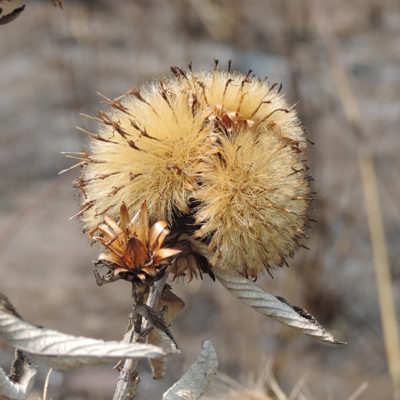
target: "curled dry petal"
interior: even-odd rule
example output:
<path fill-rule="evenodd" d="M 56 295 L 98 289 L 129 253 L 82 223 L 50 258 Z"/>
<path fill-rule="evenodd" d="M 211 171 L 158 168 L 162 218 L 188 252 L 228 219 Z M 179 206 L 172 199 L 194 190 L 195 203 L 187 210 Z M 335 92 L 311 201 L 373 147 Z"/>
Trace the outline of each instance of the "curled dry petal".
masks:
<path fill-rule="evenodd" d="M 154 258 L 156 262 L 156 263 L 160 263 L 168 258 L 172 257 L 182 252 L 182 251 L 178 249 L 168 248 L 163 248 L 159 250 L 158 250 L 155 255 Z"/>
<path fill-rule="evenodd" d="M 148 258 L 148 251 L 147 247 L 143 241 L 133 236 L 128 241 L 126 244 L 125 258 L 126 264 L 131 266 L 133 268 L 137 268 L 142 265 L 146 263 Z"/>
<path fill-rule="evenodd" d="M 163 242 L 165 238 L 170 232 L 167 228 L 167 224 L 168 225 L 166 221 L 158 221 L 157 223 L 153 225 L 150 231 L 150 251 L 158 250 Z"/>
<path fill-rule="evenodd" d="M 114 235 L 122 235 L 123 233 L 123 232 L 119 225 L 112 219 L 106 215 L 104 218 L 106 222 L 114 232 Z"/>
<path fill-rule="evenodd" d="M 109 240 L 115 238 L 115 234 L 111 228 L 108 225 L 104 224 L 100 224 L 98 228 L 97 229 Z"/>
<path fill-rule="evenodd" d="M 121 224 L 122 228 L 126 229 L 128 227 L 129 223 L 129 214 L 128 209 L 124 201 L 121 206 L 120 211 Z"/>
<path fill-rule="evenodd" d="M 129 234 L 134 234 L 135 232 L 134 228 L 135 228 L 138 223 L 139 218 L 141 211 L 141 209 L 139 209 L 134 215 L 129 222 L 129 224 L 128 228 Z"/>
<path fill-rule="evenodd" d="M 109 252 L 107 253 L 101 253 L 98 258 L 98 261 L 108 261 L 114 264 L 119 265 L 123 264 L 121 257 L 120 257 L 115 253 Z"/>
<path fill-rule="evenodd" d="M 136 225 L 136 233 L 138 237 L 142 239 L 145 243 L 148 243 L 149 238 L 149 234 L 148 213 L 147 206 L 146 202 L 143 202 Z"/>

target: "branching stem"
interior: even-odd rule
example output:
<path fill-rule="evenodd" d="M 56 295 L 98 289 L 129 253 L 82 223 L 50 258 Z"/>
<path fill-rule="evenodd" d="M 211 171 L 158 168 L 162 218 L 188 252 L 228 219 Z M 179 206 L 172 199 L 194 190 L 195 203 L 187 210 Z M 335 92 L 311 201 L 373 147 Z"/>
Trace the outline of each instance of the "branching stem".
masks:
<path fill-rule="evenodd" d="M 134 398 L 138 386 L 139 380 L 140 380 L 136 370 L 138 361 L 137 359 L 130 359 L 125 361 L 119 375 L 116 389 L 114 393 L 113 400 L 129 400 Z M 127 332 L 124 339 L 128 338 L 127 341 L 138 342 L 146 342 L 145 334 L 148 330 L 150 324 L 148 320 L 142 319 L 141 315 L 135 312 L 135 307 L 139 305 L 135 297 L 135 292 L 133 289 L 134 302 L 132 315 L 134 319 L 132 326 L 134 330 L 132 336 L 131 332 Z M 146 303 L 146 305 L 152 308 L 156 308 L 161 295 L 167 280 L 169 274 L 165 274 L 165 276 L 151 285 L 148 297 Z"/>

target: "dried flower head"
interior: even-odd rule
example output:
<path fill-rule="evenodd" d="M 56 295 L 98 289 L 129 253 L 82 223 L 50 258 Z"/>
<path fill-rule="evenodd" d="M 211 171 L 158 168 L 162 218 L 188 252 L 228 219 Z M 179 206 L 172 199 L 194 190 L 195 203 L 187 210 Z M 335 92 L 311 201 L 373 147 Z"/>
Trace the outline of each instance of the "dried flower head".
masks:
<path fill-rule="evenodd" d="M 281 86 L 273 85 L 252 75 L 250 70 L 246 75 L 229 71 L 218 71 L 216 62 L 215 71 L 198 73 L 171 67 L 174 76 L 139 90 L 133 90 L 110 103 L 109 113 L 99 112 L 97 119 L 100 123 L 99 133 L 86 132 L 91 136 L 91 150 L 77 155 L 84 172 L 75 185 L 81 190 L 82 206 L 79 214 L 87 230 L 92 230 L 108 215 L 118 219 L 119 205 L 123 202 L 137 210 L 143 202 L 147 203 L 150 220 L 165 220 L 170 224 L 172 236 L 179 247 L 188 249 L 175 263 L 176 275 L 183 275 L 187 269 L 191 276 L 196 275 L 196 268 L 205 271 L 204 261 L 210 266 L 222 269 L 236 268 L 256 279 L 258 271 L 283 264 L 302 243 L 307 222 L 307 211 L 310 195 L 305 163 L 307 144 L 302 127 L 294 110 L 288 106 L 280 92 Z"/>
<path fill-rule="evenodd" d="M 100 224 L 96 229 L 101 235 L 92 238 L 105 246 L 109 250 L 99 255 L 99 261 L 107 264 L 110 268 L 114 270 L 114 274 L 122 277 L 127 280 L 142 283 L 151 283 L 161 278 L 164 271 L 170 264 L 170 258 L 182 252 L 177 249 L 162 247 L 164 241 L 169 232 L 166 221 L 159 221 L 149 228 L 147 208 L 145 203 L 132 219 L 129 218 L 129 213 L 124 202 L 120 208 L 120 216 L 121 226 L 108 216 L 105 216 L 104 223 Z"/>

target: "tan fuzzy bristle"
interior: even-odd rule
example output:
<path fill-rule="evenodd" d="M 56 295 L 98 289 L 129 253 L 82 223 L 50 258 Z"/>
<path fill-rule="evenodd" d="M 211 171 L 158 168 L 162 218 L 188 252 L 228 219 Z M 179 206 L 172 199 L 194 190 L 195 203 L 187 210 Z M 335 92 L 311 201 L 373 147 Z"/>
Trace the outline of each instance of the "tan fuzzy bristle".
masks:
<path fill-rule="evenodd" d="M 210 168 L 202 173 L 202 184 L 196 192 L 196 198 L 200 200 L 200 205 L 197 210 L 197 222 L 203 226 L 195 233 L 195 237 L 207 237 L 213 235 L 208 248 L 212 254 L 211 263 L 225 269 L 232 265 L 245 266 L 251 274 L 264 266 L 281 265 L 285 256 L 297 249 L 296 239 L 306 220 L 307 200 L 296 200 L 295 196 L 307 196 L 308 188 L 304 181 L 304 172 L 292 174 L 292 168 L 302 169 L 301 161 L 297 160 L 289 146 L 283 145 L 281 139 L 267 131 L 258 133 L 244 129 L 233 137 L 221 137 L 218 156 L 209 157 L 204 160 Z M 292 165 L 287 161 L 291 160 Z"/>
<path fill-rule="evenodd" d="M 146 90 L 140 95 L 147 100 L 143 101 L 132 95 L 124 97 L 121 101 L 125 112 L 114 108 L 107 114 L 101 114 L 104 124 L 100 128 L 99 135 L 111 142 L 95 140 L 91 135 L 91 155 L 105 161 L 98 165 L 90 163 L 84 168 L 83 177 L 86 183 L 85 192 L 88 198 L 97 200 L 95 206 L 81 217 L 88 229 L 97 224 L 102 217 L 102 212 L 107 209 L 110 215 L 118 215 L 119 204 L 123 201 L 136 209 L 145 200 L 152 218 L 170 220 L 174 208 L 186 213 L 189 195 L 188 188 L 192 186 L 194 179 L 192 164 L 197 157 L 200 148 L 206 142 L 207 128 L 203 126 L 204 120 L 204 111 L 193 115 L 187 101 L 187 94 L 174 87 L 170 89 L 156 85 Z"/>
<path fill-rule="evenodd" d="M 190 236 L 192 249 L 195 239 L 202 243 L 200 255 L 207 258 L 209 264 L 222 269 L 235 268 L 254 278 L 264 269 L 280 265 L 302 244 L 307 221 L 307 211 L 310 195 L 305 163 L 307 142 L 295 112 L 286 102 L 280 92 L 281 86 L 274 86 L 251 75 L 251 70 L 246 74 L 220 71 L 204 72 L 185 71 L 178 67 L 171 67 L 173 76 L 139 90 L 134 90 L 113 101 L 106 99 L 110 106 L 108 111 L 99 113 L 100 128 L 96 135 L 88 132 L 91 142 L 91 149 L 84 159 L 83 174 L 77 185 L 82 193 L 82 209 L 78 214 L 89 232 L 101 222 L 106 214 L 118 220 L 120 204 L 124 201 L 130 209 L 137 209 L 146 201 L 150 221 L 165 220 L 171 225 L 171 235 L 186 234 Z M 181 266 L 190 265 L 192 258 L 186 254 Z"/>

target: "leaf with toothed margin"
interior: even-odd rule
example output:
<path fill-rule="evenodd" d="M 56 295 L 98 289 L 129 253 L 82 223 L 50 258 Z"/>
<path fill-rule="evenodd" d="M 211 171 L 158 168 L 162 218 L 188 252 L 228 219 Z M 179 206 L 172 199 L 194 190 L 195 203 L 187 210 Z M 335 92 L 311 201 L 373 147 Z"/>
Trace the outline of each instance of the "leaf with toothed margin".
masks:
<path fill-rule="evenodd" d="M 72 336 L 56 331 L 33 325 L 25 321 L 18 315 L 13 307 L 6 297 L 0 293 L 0 334 L 8 343 L 14 347 L 32 355 L 34 358 L 38 359 L 56 370 L 61 371 L 85 365 L 89 365 L 116 360 L 130 358 L 134 359 L 139 358 L 158 358 L 166 355 L 166 351 L 157 346 L 138 343 L 123 343 L 115 341 L 105 341 L 92 338 Z"/>
<path fill-rule="evenodd" d="M 195 400 L 201 397 L 207 388 L 213 376 L 216 372 L 218 367 L 218 363 L 215 350 L 211 342 L 207 340 L 205 340 L 202 345 L 202 350 L 196 361 L 192 364 L 187 372 L 171 387 L 163 395 L 163 400 Z"/>
<path fill-rule="evenodd" d="M 319 323 L 314 317 L 305 310 L 299 307 L 292 305 L 283 298 L 278 296 L 275 296 L 261 288 L 252 281 L 243 276 L 237 271 L 232 272 L 222 271 L 214 267 L 213 271 L 217 278 L 223 286 L 243 303 L 248 305 L 260 313 L 276 320 L 318 340 L 328 344 L 346 344 L 343 342 L 339 342 L 323 327 Z"/>

